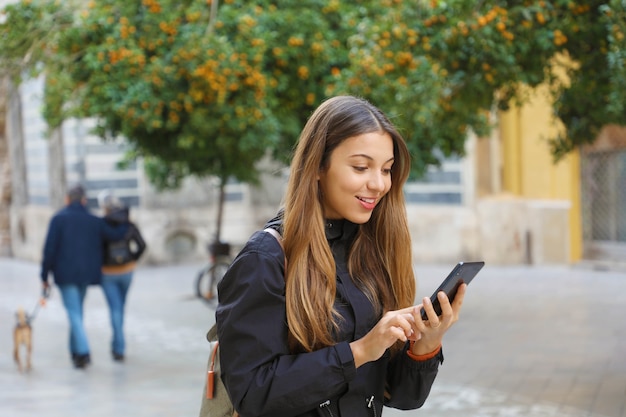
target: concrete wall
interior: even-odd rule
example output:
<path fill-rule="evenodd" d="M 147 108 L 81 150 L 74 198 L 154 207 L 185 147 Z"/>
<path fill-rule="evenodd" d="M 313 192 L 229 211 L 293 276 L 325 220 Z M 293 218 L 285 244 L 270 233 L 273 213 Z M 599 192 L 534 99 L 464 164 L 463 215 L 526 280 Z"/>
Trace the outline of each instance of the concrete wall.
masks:
<path fill-rule="evenodd" d="M 509 196 L 500 196 L 480 199 L 476 206 L 479 228 L 480 253 L 487 263 L 496 264 L 558 264 L 569 263 L 569 202 L 565 200 L 536 200 L 517 198 Z"/>
<path fill-rule="evenodd" d="M 479 235 L 478 220 L 475 209 L 462 206 L 431 206 L 409 205 L 407 210 L 409 225 L 411 232 L 414 257 L 417 262 L 432 263 L 455 263 L 462 260 L 477 260 L 481 257 Z"/>
<path fill-rule="evenodd" d="M 415 204 L 408 205 L 407 210 L 413 242 L 413 254 L 416 262 L 453 264 L 459 261 L 483 260 L 490 264 L 561 264 L 569 262 L 569 226 L 568 219 L 569 203 L 565 201 L 523 199 L 507 196 L 479 199 L 473 207 L 455 206 L 426 206 Z M 131 216 L 140 228 L 149 246 L 142 263 L 157 264 L 199 261 L 207 259 L 206 245 L 210 242 L 214 231 L 215 207 L 173 209 L 132 209 Z M 49 219 L 54 212 L 49 208 L 30 205 L 17 212 L 12 212 L 12 229 L 15 257 L 39 262 Z M 226 203 L 223 227 L 223 239 L 233 245 L 235 253 L 242 246 L 253 232 L 261 228 L 265 222 L 275 214 L 278 205 L 258 205 L 248 198 L 244 202 Z"/>
<path fill-rule="evenodd" d="M 478 199 L 474 207 L 436 207 L 408 206 L 409 223 L 413 240 L 413 251 L 416 262 L 433 263 L 454 263 L 458 261 L 484 260 L 488 264 L 558 264 L 569 263 L 569 224 L 568 220 L 569 202 L 562 200 L 533 200 L 517 198 L 509 196 L 501 196 Z"/>

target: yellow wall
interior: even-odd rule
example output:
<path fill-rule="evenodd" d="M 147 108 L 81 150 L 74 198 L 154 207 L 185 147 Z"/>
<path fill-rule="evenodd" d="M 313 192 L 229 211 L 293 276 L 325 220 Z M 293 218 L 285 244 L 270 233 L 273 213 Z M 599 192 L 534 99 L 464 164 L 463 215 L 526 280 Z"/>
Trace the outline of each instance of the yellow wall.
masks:
<path fill-rule="evenodd" d="M 558 199 L 567 200 L 571 202 L 570 219 L 570 252 L 572 262 L 582 259 L 582 236 L 580 194 L 580 159 L 577 151 L 555 164 L 549 150 L 547 139 L 555 136 L 561 127 L 554 122 L 551 117 L 552 108 L 547 96 L 547 90 L 539 87 L 533 94 L 532 100 L 522 107 L 512 107 L 509 111 L 501 113 L 499 118 L 503 155 L 502 179 L 504 190 L 523 198 L 536 199 Z"/>

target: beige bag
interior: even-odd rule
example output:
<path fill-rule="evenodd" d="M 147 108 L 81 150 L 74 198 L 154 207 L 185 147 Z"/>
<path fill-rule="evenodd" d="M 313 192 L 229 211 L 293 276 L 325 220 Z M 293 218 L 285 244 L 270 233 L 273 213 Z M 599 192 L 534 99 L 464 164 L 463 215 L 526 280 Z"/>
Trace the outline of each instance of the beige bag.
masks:
<path fill-rule="evenodd" d="M 215 324 L 206 335 L 211 347 L 207 368 L 207 377 L 205 383 L 205 388 L 200 411 L 200 417 L 236 417 L 239 415 L 235 411 L 231 401 L 220 377 L 219 348 L 219 343 L 217 339 L 217 327 Z"/>

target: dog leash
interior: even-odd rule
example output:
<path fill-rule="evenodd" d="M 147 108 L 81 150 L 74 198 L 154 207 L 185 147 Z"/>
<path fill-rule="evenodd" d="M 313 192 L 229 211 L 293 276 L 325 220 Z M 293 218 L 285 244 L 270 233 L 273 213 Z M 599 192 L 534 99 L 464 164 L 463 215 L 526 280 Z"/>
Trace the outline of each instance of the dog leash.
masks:
<path fill-rule="evenodd" d="M 43 288 L 41 296 L 34 308 L 32 313 L 29 315 L 27 319 L 29 323 L 33 323 L 32 322 L 35 318 L 38 312 L 40 307 L 45 305 L 46 301 L 49 297 L 51 288 L 49 287 L 45 287 L 47 288 Z"/>

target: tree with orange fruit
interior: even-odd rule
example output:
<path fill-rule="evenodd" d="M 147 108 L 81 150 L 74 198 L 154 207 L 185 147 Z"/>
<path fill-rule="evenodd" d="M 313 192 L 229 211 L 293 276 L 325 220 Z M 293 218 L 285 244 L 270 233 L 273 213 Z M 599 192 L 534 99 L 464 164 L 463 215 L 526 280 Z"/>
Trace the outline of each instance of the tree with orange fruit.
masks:
<path fill-rule="evenodd" d="M 524 102 L 527 90 L 521 86 L 535 87 L 544 83 L 550 86 L 555 118 L 563 122 L 566 129 L 563 135 L 549 139 L 553 155 L 558 159 L 579 145 L 592 142 L 601 128 L 608 124 L 626 125 L 626 5 L 623 0 L 577 2 L 569 1 L 493 1 L 470 2 L 462 0 L 433 1 L 426 8 L 422 2 L 398 2 L 398 7 L 392 8 L 374 24 L 365 26 L 362 32 L 351 39 L 350 68 L 343 71 L 339 88 L 353 92 L 366 91 L 384 108 L 395 113 L 409 138 L 418 166 L 434 162 L 431 150 L 434 144 L 446 155 L 462 153 L 467 129 L 471 128 L 480 135 L 487 133 L 491 126 L 488 115 L 494 108 L 506 109 L 513 103 Z M 567 75 L 566 79 L 557 75 L 556 68 Z"/>
<path fill-rule="evenodd" d="M 347 8 L 335 0 L 318 9 L 316 1 L 283 0 L 279 7 L 271 1 L 254 2 L 223 0 L 216 10 L 216 1 L 143 0 L 139 2 L 121 2 L 113 0 L 87 2 L 21 1 L 7 8 L 5 22 L 0 29 L 7 37 L 0 40 L 15 39 L 17 47 L 11 50 L 11 56 L 25 56 L 32 45 L 41 44 L 41 50 L 50 51 L 48 60 L 36 60 L 30 68 L 40 68 L 45 76 L 44 117 L 52 129 L 70 117 L 93 118 L 98 122 L 95 131 L 104 139 L 125 137 L 131 148 L 129 158 L 142 157 L 149 177 L 159 188 L 174 187 L 187 175 L 214 176 L 220 179 L 221 203 L 226 182 L 229 178 L 252 183 L 259 176 L 254 164 L 271 150 L 277 158 L 287 158 L 298 133 L 309 114 L 325 96 L 326 80 L 346 64 L 346 41 L 354 24 L 372 12 L 369 1 Z M 59 14 L 71 20 L 62 27 L 51 27 L 49 33 L 16 30 L 16 23 L 41 14 Z M 218 214 L 216 239 L 220 239 L 221 214 Z M 0 48 L 0 58 L 8 56 L 9 49 Z"/>
<path fill-rule="evenodd" d="M 66 117 L 94 117 L 98 122 L 97 132 L 104 138 L 124 136 L 133 149 L 131 157 L 143 156 L 150 177 L 160 186 L 176 186 L 186 175 L 217 176 L 223 186 L 228 178 L 254 182 L 258 175 L 253 165 L 270 150 L 277 159 L 287 160 L 297 135 L 312 110 L 327 96 L 348 93 L 366 97 L 390 114 L 406 136 L 413 156 L 413 170 L 416 177 L 444 156 L 462 153 L 469 128 L 481 136 L 490 130 L 490 111 L 525 100 L 523 85 L 532 87 L 548 83 L 554 102 L 554 114 L 567 128 L 562 137 L 550 138 L 556 158 L 593 139 L 604 124 L 625 124 L 626 82 L 626 13 L 623 0 L 592 0 L 581 4 L 566 0 L 541 1 L 391 0 L 287 0 L 277 1 L 213 0 L 144 0 L 140 2 L 94 1 L 87 4 L 46 0 L 21 1 L 6 14 L 6 22 L 0 25 L 0 62 L 11 56 L 17 61 L 35 50 L 49 51 L 32 68 L 44 69 L 46 78 L 44 114 L 50 126 L 58 126 Z M 63 16 L 65 24 L 53 26 L 45 36 L 12 23 L 43 15 Z M 569 76 L 566 83 L 554 73 L 558 66 Z M 18 47 L 39 43 L 40 49 Z"/>

